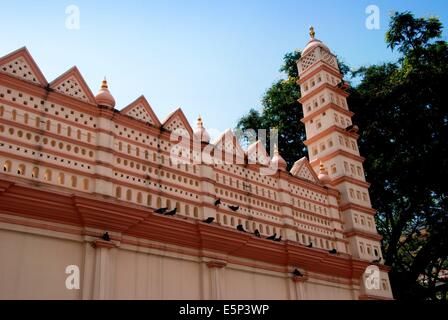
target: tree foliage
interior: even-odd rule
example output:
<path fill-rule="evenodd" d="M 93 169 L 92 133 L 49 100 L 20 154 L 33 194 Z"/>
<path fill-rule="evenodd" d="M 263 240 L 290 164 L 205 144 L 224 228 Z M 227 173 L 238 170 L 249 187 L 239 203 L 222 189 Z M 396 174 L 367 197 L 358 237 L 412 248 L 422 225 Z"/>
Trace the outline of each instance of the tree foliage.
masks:
<path fill-rule="evenodd" d="M 355 113 L 354 122 L 361 127 L 360 150 L 366 158 L 365 167 L 367 178 L 372 184 L 370 190 L 373 203 L 378 212 L 377 223 L 379 231 L 383 236 L 383 250 L 386 263 L 392 267 L 390 277 L 396 298 L 429 299 L 446 299 L 446 284 L 445 280 L 439 278 L 440 270 L 448 269 L 448 201 L 447 197 L 448 159 L 448 100 L 445 92 L 448 81 L 448 49 L 446 41 L 437 41 L 442 32 L 442 24 L 435 18 L 416 18 L 409 12 L 394 14 L 385 38 L 388 46 L 399 51 L 402 55 L 398 62 L 366 67 L 358 71 L 363 80 L 353 91 L 349 100 L 350 107 Z"/>
<path fill-rule="evenodd" d="M 370 192 L 373 205 L 378 211 L 376 218 L 378 230 L 383 237 L 383 251 L 386 265 L 391 266 L 390 276 L 395 298 L 402 299 L 447 299 L 448 282 L 440 275 L 442 270 L 448 270 L 448 100 L 445 92 L 448 82 L 448 47 L 446 42 L 440 40 L 442 25 L 437 18 L 416 18 L 409 12 L 393 14 L 386 36 L 387 46 L 401 54 L 397 62 L 367 66 L 360 69 L 354 74 L 361 79 L 358 85 L 350 90 L 349 107 L 355 114 L 354 121 L 361 129 L 359 143 L 361 154 L 367 158 L 364 164 L 367 180 L 371 183 Z M 299 120 L 303 117 L 301 105 L 296 101 L 300 97 L 296 61 L 300 56 L 299 52 L 286 54 L 281 70 L 288 76 L 287 80 L 278 80 L 266 92 L 263 98 L 261 112 L 253 109 L 239 121 L 238 128 L 263 128 L 278 127 L 280 150 L 289 165 L 306 154 L 302 142 L 305 138 L 304 126 Z M 349 68 L 340 63 L 342 71 L 347 72 Z"/>

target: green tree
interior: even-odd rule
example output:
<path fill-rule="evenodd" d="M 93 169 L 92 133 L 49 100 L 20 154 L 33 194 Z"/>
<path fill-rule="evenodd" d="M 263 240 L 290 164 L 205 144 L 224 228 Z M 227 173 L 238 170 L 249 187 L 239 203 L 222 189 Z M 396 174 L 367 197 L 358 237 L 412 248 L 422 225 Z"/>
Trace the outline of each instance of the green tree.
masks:
<path fill-rule="evenodd" d="M 437 41 L 442 32 L 442 24 L 435 18 L 415 18 L 409 11 L 393 15 L 386 36 L 386 42 L 391 49 L 397 49 L 402 55 L 397 63 L 369 66 L 357 71 L 363 81 L 352 90 L 349 105 L 355 113 L 354 121 L 363 130 L 359 141 L 361 152 L 366 156 L 365 169 L 368 180 L 372 183 L 370 191 L 373 203 L 378 212 L 377 223 L 379 231 L 383 236 L 383 250 L 386 264 L 392 267 L 390 275 L 395 297 L 399 299 L 446 299 L 446 281 L 439 278 L 439 270 L 448 269 L 448 216 L 447 212 L 448 144 L 448 108 L 445 90 L 448 79 L 448 49 L 446 41 Z"/>
<path fill-rule="evenodd" d="M 416 18 L 409 12 L 393 14 L 386 36 L 387 45 L 402 54 L 397 62 L 370 66 L 359 69 L 355 74 L 360 80 L 357 86 L 350 89 L 349 106 L 355 113 L 354 122 L 361 128 L 359 144 L 361 152 L 367 158 L 364 164 L 367 179 L 371 184 L 370 192 L 373 205 L 377 210 L 377 229 L 383 237 L 383 251 L 386 265 L 391 266 L 390 276 L 395 299 L 447 299 L 448 284 L 445 279 L 439 277 L 441 270 L 448 270 L 448 156 L 448 105 L 445 90 L 448 79 L 448 48 L 446 42 L 439 40 L 442 33 L 442 25 L 437 18 Z M 305 138 L 304 125 L 298 121 L 303 117 L 301 105 L 296 100 L 301 96 L 297 80 L 296 61 L 300 56 L 300 52 L 286 54 L 282 69 L 289 79 L 275 82 L 266 92 L 263 98 L 261 111 L 252 110 L 238 122 L 238 129 L 278 127 L 280 150 L 289 165 L 307 153 L 302 142 Z M 347 72 L 348 68 L 340 63 L 342 71 Z"/>

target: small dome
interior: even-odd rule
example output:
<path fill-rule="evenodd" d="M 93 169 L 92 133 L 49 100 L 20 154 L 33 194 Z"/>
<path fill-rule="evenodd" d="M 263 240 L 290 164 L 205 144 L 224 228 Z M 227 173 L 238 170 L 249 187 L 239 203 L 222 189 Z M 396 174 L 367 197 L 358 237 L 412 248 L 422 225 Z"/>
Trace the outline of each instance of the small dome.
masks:
<path fill-rule="evenodd" d="M 307 45 L 303 50 L 302 52 L 302 56 L 304 56 L 306 53 L 319 46 L 323 48 L 328 51 L 330 51 L 328 47 L 321 41 L 315 38 L 315 34 L 314 29 L 313 27 L 310 27 L 310 36 L 311 38 Z"/>
<path fill-rule="evenodd" d="M 111 94 L 108 88 L 108 84 L 105 78 L 102 82 L 101 88 L 95 98 L 98 105 L 105 106 L 113 109 L 115 106 L 115 100 Z"/>
<path fill-rule="evenodd" d="M 279 153 L 277 145 L 274 145 L 274 155 L 271 160 L 271 166 L 274 167 L 275 167 L 282 171 L 286 171 L 287 167 L 287 163 L 286 162 Z"/>
<path fill-rule="evenodd" d="M 321 161 L 320 166 L 320 171 L 318 177 L 318 178 L 322 183 L 327 184 L 331 182 L 331 178 L 330 178 L 326 169 L 324 166 L 324 165 Z"/>
<path fill-rule="evenodd" d="M 209 143 L 210 141 L 210 137 L 208 133 L 204 127 L 203 126 L 202 118 L 199 116 L 197 123 L 197 127 L 194 131 L 194 134 L 196 139 L 201 141 L 202 142 Z"/>
<path fill-rule="evenodd" d="M 329 49 L 324 43 L 317 39 L 313 39 L 309 41 L 307 45 L 304 49 L 302 53 L 302 55 L 306 55 L 305 54 L 310 51 L 316 47 L 320 46 L 321 47 L 328 51 L 330 51 Z"/>

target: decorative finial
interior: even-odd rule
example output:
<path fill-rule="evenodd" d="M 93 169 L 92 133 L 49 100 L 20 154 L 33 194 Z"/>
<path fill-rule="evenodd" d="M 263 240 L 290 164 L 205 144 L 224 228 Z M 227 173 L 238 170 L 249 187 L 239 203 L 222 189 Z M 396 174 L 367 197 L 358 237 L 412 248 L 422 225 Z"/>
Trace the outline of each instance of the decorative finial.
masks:
<path fill-rule="evenodd" d="M 320 161 L 320 171 L 321 173 L 325 173 L 326 170 L 324 165 L 322 161 Z"/>
<path fill-rule="evenodd" d="M 327 184 L 331 182 L 331 178 L 330 178 L 326 169 L 322 161 L 320 161 L 320 171 L 318 175 L 318 178 L 322 183 Z"/>
<path fill-rule="evenodd" d="M 315 38 L 315 33 L 314 28 L 312 25 L 309 30 L 311 31 L 309 33 L 312 40 L 313 39 Z"/>
<path fill-rule="evenodd" d="M 198 127 L 202 127 L 203 126 L 203 122 L 201 117 L 200 114 L 197 120 L 197 123 Z"/>
<path fill-rule="evenodd" d="M 104 89 L 108 89 L 108 84 L 106 78 L 105 76 L 102 82 L 101 88 Z"/>

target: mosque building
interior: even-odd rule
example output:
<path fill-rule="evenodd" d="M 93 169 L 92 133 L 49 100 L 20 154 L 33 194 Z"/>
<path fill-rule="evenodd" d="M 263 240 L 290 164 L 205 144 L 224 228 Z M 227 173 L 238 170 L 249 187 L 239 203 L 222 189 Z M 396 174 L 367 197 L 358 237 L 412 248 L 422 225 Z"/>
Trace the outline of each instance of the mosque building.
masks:
<path fill-rule="evenodd" d="M 0 299 L 359 299 L 392 299 L 387 267 L 383 263 L 380 241 L 363 169 L 364 158 L 359 155 L 357 126 L 352 123 L 352 114 L 347 104 L 346 84 L 343 80 L 335 57 L 324 43 L 317 39 L 312 29 L 311 38 L 297 63 L 306 134 L 309 157 L 297 160 L 290 170 L 276 147 L 271 158 L 259 140 L 244 150 L 231 130 L 212 142 L 200 117 L 194 130 L 180 108 L 161 121 L 143 95 L 119 111 L 107 82 L 103 81 L 95 96 L 75 66 L 49 83 L 27 49 L 23 48 L 0 58 Z M 213 155 L 223 154 L 235 161 L 206 163 L 197 159 L 206 148 Z M 178 150 L 172 137 L 177 132 L 192 146 Z M 188 156 L 189 163 L 173 161 L 173 150 L 175 155 Z M 275 168 L 271 174 L 260 174 L 265 168 Z M 367 275 L 366 268 L 374 268 Z"/>

